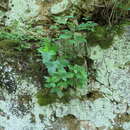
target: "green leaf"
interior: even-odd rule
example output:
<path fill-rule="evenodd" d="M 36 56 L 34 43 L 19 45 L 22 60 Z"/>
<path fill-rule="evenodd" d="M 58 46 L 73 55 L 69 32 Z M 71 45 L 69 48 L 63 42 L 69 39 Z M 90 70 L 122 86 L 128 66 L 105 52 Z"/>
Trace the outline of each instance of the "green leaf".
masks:
<path fill-rule="evenodd" d="M 68 72 L 67 77 L 68 78 L 73 78 L 74 76 L 75 75 L 71 72 Z"/>
<path fill-rule="evenodd" d="M 60 65 L 61 67 L 65 67 L 65 66 L 69 65 L 69 61 L 65 59 L 59 59 Z"/>
<path fill-rule="evenodd" d="M 55 25 L 51 25 L 50 28 L 51 29 L 59 29 L 59 26 Z"/>
<path fill-rule="evenodd" d="M 68 42 L 67 40 L 68 44 L 72 44 L 72 45 L 76 43 L 76 41 L 74 40 L 68 40 Z"/>
<path fill-rule="evenodd" d="M 67 82 L 60 82 L 56 85 L 59 87 L 63 88 L 67 88 L 68 85 Z"/>
<path fill-rule="evenodd" d="M 60 34 L 59 39 L 71 39 L 73 35 L 71 32 L 67 32 L 63 34 Z"/>
<path fill-rule="evenodd" d="M 42 53 L 41 54 L 43 58 L 42 57 L 42 62 L 47 65 L 50 61 L 51 60 L 52 60 L 55 55 L 55 53 L 53 52 L 42 52 L 42 50 L 40 50 L 38 51 Z"/>
<path fill-rule="evenodd" d="M 55 83 L 59 81 L 60 79 L 60 77 L 54 76 L 53 77 L 52 75 L 51 80 L 50 82 L 54 83 L 53 82 Z"/>
<path fill-rule="evenodd" d="M 74 37 L 75 42 L 79 43 L 83 43 L 87 42 L 86 38 L 82 35 L 80 34 L 75 34 Z"/>
<path fill-rule="evenodd" d="M 56 72 L 57 68 L 59 68 L 60 63 L 57 59 L 57 61 L 51 61 L 46 64 L 46 65 L 48 69 L 48 73 L 51 75 Z"/>
<path fill-rule="evenodd" d="M 92 31 L 93 29 L 97 24 L 91 21 L 87 21 L 89 22 L 83 23 L 77 26 L 77 30 L 82 31 L 80 30 L 85 30 Z"/>
<path fill-rule="evenodd" d="M 67 18 L 75 18 L 75 16 L 64 16 Z"/>

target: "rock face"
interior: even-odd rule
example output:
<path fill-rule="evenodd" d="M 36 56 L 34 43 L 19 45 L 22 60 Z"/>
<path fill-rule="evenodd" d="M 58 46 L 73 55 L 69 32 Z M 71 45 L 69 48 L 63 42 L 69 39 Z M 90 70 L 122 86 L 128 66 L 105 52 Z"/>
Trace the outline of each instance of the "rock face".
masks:
<path fill-rule="evenodd" d="M 17 20 L 21 22 L 21 23 L 25 21 L 25 20 L 29 20 L 29 18 L 37 15 L 38 11 L 38 6 L 35 2 L 37 1 L 33 0 L 27 0 L 29 1 L 23 0 L 10 0 L 9 3 L 9 5 L 8 5 L 10 9 L 7 13 L 8 20 L 6 20 L 6 24 L 8 24 L 12 22 L 13 20 Z"/>
<path fill-rule="evenodd" d="M 51 13 L 53 14 L 57 14 L 61 13 L 65 11 L 69 8 L 70 8 L 72 3 L 70 3 L 72 2 L 68 0 L 65 0 L 61 1 L 61 2 L 56 4 L 51 7 Z"/>
<path fill-rule="evenodd" d="M 0 130 L 130 130 L 130 64 L 130 27 L 126 27 L 125 33 L 121 37 L 116 36 L 113 44 L 109 49 L 103 49 L 98 45 L 89 48 L 90 50 L 89 56 L 94 62 L 94 67 L 97 70 L 96 81 L 92 81 L 86 88 L 86 93 L 81 100 L 77 98 L 70 100 L 67 104 L 60 103 L 56 103 L 50 104 L 46 106 L 40 106 L 37 102 L 36 94 L 39 90 L 39 80 L 37 81 L 37 73 L 39 74 L 39 70 L 36 74 L 30 75 L 36 68 L 31 65 L 35 64 L 38 67 L 39 62 L 34 63 L 33 56 L 33 52 L 29 55 L 25 54 L 19 54 L 15 52 L 16 55 L 13 54 L 15 49 L 8 50 L 4 50 L 0 42 Z M 86 10 L 86 7 L 91 8 L 94 2 L 99 2 L 94 0 L 87 0 L 89 4 L 87 6 L 82 4 L 82 2 L 76 0 L 50 1 L 22 0 L 0 0 L 0 7 L 1 13 L 0 17 L 2 25 L 5 24 L 10 24 L 14 20 L 18 20 L 21 24 L 25 24 L 29 20 L 44 20 L 51 14 L 57 14 L 62 13 L 71 8 L 72 4 L 78 5 Z M 41 75 L 38 77 L 42 77 L 42 73 Z"/>
<path fill-rule="evenodd" d="M 103 130 L 111 129 L 113 130 L 120 129 L 129 130 L 130 128 L 130 93 L 129 94 L 130 86 L 130 43 L 126 36 L 128 36 L 128 31 L 121 37 L 115 37 L 115 41 L 112 47 L 104 50 L 97 46 L 90 48 L 90 58 L 94 60 L 94 63 L 97 70 L 97 82 L 93 82 L 87 87 L 88 91 L 93 91 L 93 94 L 88 94 L 84 97 L 82 101 L 78 99 L 73 99 L 66 104 L 60 103 L 55 103 L 45 106 L 39 106 L 37 102 L 36 94 L 38 90 L 38 85 L 34 80 L 32 83 L 31 77 L 25 78 L 20 75 L 14 71 L 12 65 L 7 62 L 11 58 L 7 58 L 3 60 L 1 59 L 2 63 L 0 69 L 1 76 L 0 101 L 0 125 L 1 129 L 8 130 L 27 130 L 25 129 L 37 130 L 35 129 L 42 130 L 78 130 L 82 129 L 89 130 L 94 130 L 98 129 Z M 103 95 L 101 96 L 94 96 L 99 94 L 96 93 L 99 92 Z"/>
<path fill-rule="evenodd" d="M 60 14 L 66 11 L 71 10 L 72 10 L 74 6 L 77 6 L 78 9 L 79 7 L 81 11 L 83 8 L 84 12 L 83 15 L 87 14 L 92 11 L 94 10 L 93 4 L 94 5 L 99 5 L 102 3 L 98 1 L 100 0 L 86 0 L 86 2 L 85 2 L 81 0 L 47 0 L 49 1 L 43 0 L 45 1 L 41 0 L 1 0 L 0 9 L 1 13 L 0 18 L 4 23 L 4 24 L 8 25 L 12 23 L 12 22 L 16 20 L 20 22 L 22 24 L 26 25 L 25 23 L 33 21 L 34 22 L 35 20 L 35 22 L 40 20 L 44 21 L 48 18 L 47 17 L 53 14 L 55 15 Z"/>

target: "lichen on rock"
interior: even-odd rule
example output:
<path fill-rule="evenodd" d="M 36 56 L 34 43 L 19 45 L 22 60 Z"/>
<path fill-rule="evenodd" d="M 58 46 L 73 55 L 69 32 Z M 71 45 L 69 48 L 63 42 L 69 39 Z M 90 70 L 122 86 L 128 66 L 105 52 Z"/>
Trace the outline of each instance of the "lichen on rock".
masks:
<path fill-rule="evenodd" d="M 112 40 L 113 44 L 104 48 L 106 46 L 105 42 L 99 43 L 88 47 L 88 57 L 93 62 L 93 66 L 96 70 L 95 75 L 95 79 L 90 81 L 86 89 L 78 89 L 78 92 L 72 91 L 71 92 L 72 95 L 76 94 L 73 98 L 67 93 L 65 98 L 66 99 L 62 101 L 57 99 L 57 96 L 51 94 L 49 95 L 44 95 L 46 89 L 41 89 L 43 84 L 43 79 L 44 73 L 46 73 L 36 52 L 34 52 L 33 47 L 29 49 L 25 47 L 22 52 L 18 50 L 21 44 L 16 40 L 9 40 L 7 39 L 0 41 L 0 129 L 9 130 L 23 130 L 27 129 L 34 130 L 59 130 L 63 129 L 70 130 L 82 130 L 83 128 L 89 130 L 95 130 L 99 129 L 104 130 L 129 130 L 130 128 L 130 81 L 130 51 L 129 26 L 126 26 L 125 33 L 121 36 L 114 35 L 111 39 L 111 34 L 107 33 L 107 37 L 105 37 L 106 30 L 105 26 L 104 28 L 97 27 L 97 34 L 93 34 L 89 39 L 96 40 L 92 37 L 95 35 L 97 40 L 101 40 L 102 36 L 104 41 L 107 39 L 107 41 Z M 1 19 L 6 13 L 6 16 L 10 18 L 4 23 L 9 25 L 13 20 L 17 20 L 22 25 L 24 32 L 24 26 L 28 20 L 41 20 L 41 22 L 48 19 L 52 15 L 59 15 L 63 13 L 71 13 L 71 8 L 76 6 L 86 13 L 81 14 L 85 16 L 95 9 L 92 5 L 96 2 L 98 6 L 103 1 L 93 0 L 86 0 L 86 4 L 81 0 L 46 1 L 24 0 L 10 0 L 8 6 L 12 10 L 8 10 L 3 13 L 2 11 Z M 48 21 L 46 22 L 48 25 Z"/>

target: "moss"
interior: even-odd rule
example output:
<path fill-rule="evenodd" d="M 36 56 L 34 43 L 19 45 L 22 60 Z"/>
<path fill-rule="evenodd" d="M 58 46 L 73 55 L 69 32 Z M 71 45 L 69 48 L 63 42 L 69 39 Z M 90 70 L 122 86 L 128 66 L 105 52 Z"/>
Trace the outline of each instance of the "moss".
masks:
<path fill-rule="evenodd" d="M 59 121 L 56 123 L 63 124 L 65 126 L 67 126 L 65 127 L 69 130 L 79 130 L 80 128 L 80 123 L 78 119 L 73 115 L 70 114 L 65 116 L 61 118 L 60 118 L 56 121 Z"/>
<path fill-rule="evenodd" d="M 26 48 L 23 48 L 22 51 L 20 51 L 16 48 L 20 47 L 20 43 L 16 42 L 18 41 L 6 40 L 2 40 L 4 41 L 0 41 L 0 55 L 1 53 L 0 57 L 1 61 L 0 59 L 0 64 L 5 63 L 3 62 L 7 62 L 10 66 L 11 64 L 11 66 L 15 72 L 20 73 L 21 77 L 22 75 L 24 79 L 26 77 L 31 77 L 37 81 L 37 82 L 42 84 L 43 80 L 43 76 L 46 72 L 43 67 L 44 67 L 39 59 L 40 59 L 40 58 L 37 53 L 37 50 L 32 48 L 33 49 L 29 48 L 30 49 Z M 31 43 L 32 45 L 34 44 L 32 43 Z"/>
<path fill-rule="evenodd" d="M 130 114 L 126 113 L 120 113 L 119 115 L 118 113 L 114 120 L 115 123 L 118 124 L 122 125 L 127 122 L 130 122 Z M 109 129 L 112 130 L 125 130 L 123 128 L 116 126 L 115 125 L 113 129 Z"/>
<path fill-rule="evenodd" d="M 113 41 L 115 35 L 119 35 L 123 34 L 124 31 L 123 26 L 124 25 L 117 25 L 115 26 L 110 27 L 106 26 L 97 26 L 95 29 L 95 31 L 88 34 L 88 42 L 89 46 L 94 46 L 99 45 L 102 49 L 106 49 L 111 47 L 112 46 L 114 42 Z"/>
<path fill-rule="evenodd" d="M 49 104 L 54 103 L 56 102 L 58 97 L 56 96 L 58 95 L 52 94 L 47 94 L 43 91 L 45 90 L 40 90 L 37 94 L 36 96 L 38 100 L 38 104 L 41 106 L 44 106 Z"/>
<path fill-rule="evenodd" d="M 31 114 L 30 122 L 32 123 L 36 123 L 35 115 L 32 113 Z"/>
<path fill-rule="evenodd" d="M 87 100 L 85 99 L 92 101 L 94 101 L 99 98 L 103 98 L 103 94 L 101 92 L 97 91 L 92 91 L 88 93 L 88 94 L 81 97 L 82 100 Z"/>
<path fill-rule="evenodd" d="M 105 49 L 109 48 L 112 44 L 113 40 L 113 37 L 110 32 L 107 31 L 106 27 L 97 26 L 94 32 L 90 33 L 88 37 L 88 42 L 90 46 L 100 45 L 101 48 Z"/>
<path fill-rule="evenodd" d="M 43 114 L 39 114 L 39 119 L 40 117 L 41 123 L 42 123 L 44 119 L 44 115 Z"/>
<path fill-rule="evenodd" d="M 65 92 L 64 91 L 64 96 L 61 98 L 58 97 L 57 94 L 52 93 L 51 94 L 47 88 L 44 88 L 40 90 L 39 91 L 36 95 L 38 102 L 38 103 L 40 106 L 44 106 L 49 104 L 56 103 L 57 102 L 66 104 L 67 103 L 68 103 L 71 99 L 76 98 L 74 97 L 69 94 L 69 90 Z"/>
<path fill-rule="evenodd" d="M 23 104 L 29 104 L 30 101 L 32 101 L 32 99 L 31 95 L 25 94 L 23 95 L 19 95 L 18 97 L 18 101 L 22 103 Z"/>
<path fill-rule="evenodd" d="M 115 121 L 118 122 L 122 123 L 126 122 L 130 122 L 130 114 L 124 113 L 125 114 L 121 114 L 116 117 Z"/>
<path fill-rule="evenodd" d="M 20 42 L 13 40 L 4 40 L 0 41 L 0 49 L 10 49 L 18 47 L 20 44 Z"/>

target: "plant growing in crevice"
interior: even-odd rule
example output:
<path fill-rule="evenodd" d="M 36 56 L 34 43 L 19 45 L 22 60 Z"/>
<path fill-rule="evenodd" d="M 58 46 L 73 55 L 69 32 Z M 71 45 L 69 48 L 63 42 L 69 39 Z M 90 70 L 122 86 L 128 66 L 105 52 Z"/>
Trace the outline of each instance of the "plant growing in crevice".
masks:
<path fill-rule="evenodd" d="M 40 52 L 43 58 L 42 62 L 46 65 L 48 72 L 49 75 L 45 77 L 46 81 L 44 87 L 49 88 L 52 93 L 56 93 L 59 97 L 62 97 L 64 95 L 64 91 L 68 89 L 70 87 L 76 89 L 76 87 L 83 87 L 85 84 L 87 80 L 87 73 L 85 72 L 85 68 L 76 64 L 75 65 L 71 65 L 71 63 L 67 60 L 62 57 L 57 57 L 58 51 L 58 47 L 51 43 L 53 42 L 45 38 L 44 46 L 40 48 L 39 47 L 39 52 Z"/>
<path fill-rule="evenodd" d="M 55 26 L 56 27 L 60 30 L 57 34 L 56 38 L 55 39 L 57 43 L 60 47 L 60 55 L 61 55 L 67 58 L 71 59 L 78 57 L 82 57 L 87 56 L 87 40 L 86 33 L 89 32 L 93 32 L 95 28 L 96 25 L 97 27 L 97 24 L 92 21 L 88 18 L 83 18 L 83 22 L 79 23 L 78 22 L 74 16 L 65 16 L 65 18 L 63 17 L 56 17 L 56 22 L 57 22 Z"/>
<path fill-rule="evenodd" d="M 55 93 L 60 97 L 64 96 L 64 92 L 70 88 L 74 89 L 75 91 L 77 88 L 81 88 L 84 87 L 87 81 L 87 76 L 88 74 L 87 69 L 84 65 L 85 61 L 85 57 L 87 57 L 87 43 L 86 32 L 93 32 L 95 27 L 97 24 L 93 22 L 89 19 L 88 18 L 84 18 L 84 22 L 79 23 L 74 20 L 76 19 L 72 16 L 58 17 L 59 16 L 55 17 L 54 16 L 56 24 L 50 26 L 51 34 L 48 38 L 45 38 L 41 46 L 42 47 L 37 50 L 41 53 L 43 65 L 44 63 L 46 67 L 48 72 L 48 75 L 44 77 L 45 81 L 45 83 L 44 87 L 49 88 L 51 93 Z M 53 35 L 52 32 L 57 34 Z M 79 61 L 78 61 L 80 58 L 80 64 Z"/>

